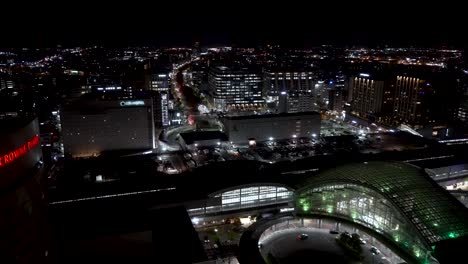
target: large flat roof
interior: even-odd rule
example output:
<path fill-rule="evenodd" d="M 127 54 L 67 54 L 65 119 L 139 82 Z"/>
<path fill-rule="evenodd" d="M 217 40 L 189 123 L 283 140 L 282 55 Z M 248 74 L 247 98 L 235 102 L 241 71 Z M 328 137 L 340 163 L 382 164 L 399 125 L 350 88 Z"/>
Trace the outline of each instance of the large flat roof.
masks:
<path fill-rule="evenodd" d="M 306 112 L 289 113 L 269 114 L 250 115 L 230 116 L 223 116 L 223 118 L 231 120 L 235 120 L 254 119 L 263 119 L 267 118 L 284 117 L 297 117 L 313 115 L 321 115 L 317 112 L 313 111 L 310 111 Z"/>
<path fill-rule="evenodd" d="M 180 133 L 180 135 L 184 140 L 187 145 L 193 144 L 193 143 L 197 141 L 210 140 L 215 140 L 217 139 L 221 141 L 227 141 L 228 139 L 227 135 L 224 133 L 220 131 L 196 131 L 192 132 L 188 132 Z"/>
<path fill-rule="evenodd" d="M 430 245 L 442 240 L 450 239 L 456 237 L 468 235 L 467 209 L 446 191 L 439 186 L 421 169 L 412 165 L 398 162 L 392 162 L 370 161 L 372 162 L 356 163 L 340 166 L 336 168 L 327 170 L 319 174 L 308 179 L 303 186 L 303 190 L 335 182 L 347 182 L 369 187 L 375 190 L 393 202 L 415 227 Z"/>

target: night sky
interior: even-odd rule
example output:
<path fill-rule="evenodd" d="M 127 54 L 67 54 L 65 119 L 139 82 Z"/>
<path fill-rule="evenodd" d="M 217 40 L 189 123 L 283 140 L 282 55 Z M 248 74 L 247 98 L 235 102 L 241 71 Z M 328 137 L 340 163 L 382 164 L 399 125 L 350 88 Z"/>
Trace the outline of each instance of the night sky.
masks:
<path fill-rule="evenodd" d="M 396 1 L 377 1 L 373 6 L 361 1 L 346 4 L 330 1 L 323 4 L 318 1 L 265 1 L 261 4 L 250 1 L 213 1 L 212 5 L 200 4 L 196 1 L 139 3 L 127 1 L 126 5 L 117 3 L 105 6 L 81 2 L 77 2 L 61 6 L 47 5 L 29 6 L 26 11 L 18 7 L 10 8 L 16 12 L 6 12 L 2 14 L 4 23 L 0 46 L 5 47 L 48 47 L 60 44 L 67 46 L 95 44 L 103 44 L 111 46 L 140 45 L 166 46 L 171 45 L 190 46 L 196 41 L 200 41 L 202 45 L 235 44 L 242 46 L 249 46 L 268 43 L 277 43 L 290 46 L 304 47 L 322 44 L 355 45 L 372 45 L 462 46 L 466 46 L 467 42 L 464 38 L 467 22 L 463 7 L 455 5 L 432 5 L 426 2 L 425 6 Z"/>

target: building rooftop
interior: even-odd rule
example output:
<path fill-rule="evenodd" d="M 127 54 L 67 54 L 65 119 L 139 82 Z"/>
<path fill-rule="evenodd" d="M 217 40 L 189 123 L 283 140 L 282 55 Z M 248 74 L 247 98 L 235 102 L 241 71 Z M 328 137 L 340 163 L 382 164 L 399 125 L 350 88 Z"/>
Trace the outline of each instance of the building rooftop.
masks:
<path fill-rule="evenodd" d="M 254 119 L 275 118 L 282 117 L 292 117 L 296 116 L 296 117 L 312 115 L 321 115 L 317 112 L 311 111 L 307 112 L 288 113 L 270 114 L 266 114 L 252 115 L 248 115 L 228 116 L 223 116 L 223 118 L 231 120 L 235 120 Z"/>
<path fill-rule="evenodd" d="M 29 116 L 31 117 L 18 117 L 10 118 L 0 119 L 0 135 L 3 134 L 8 134 L 26 126 L 27 125 L 36 117 L 32 116 Z"/>
<path fill-rule="evenodd" d="M 220 131 L 197 131 L 193 132 L 185 132 L 180 134 L 180 135 L 184 140 L 187 145 L 190 145 L 198 141 L 209 140 L 215 140 L 217 139 L 221 141 L 228 141 L 228 138 L 226 134 Z"/>
<path fill-rule="evenodd" d="M 419 232 L 429 245 L 440 241 L 468 235 L 468 213 L 466 208 L 453 197 L 434 182 L 422 169 L 408 164 L 395 162 L 384 162 L 376 161 L 374 162 L 354 163 L 327 170 L 307 180 L 303 187 L 316 186 L 327 183 L 352 183 L 363 186 L 366 186 L 378 192 L 391 201 L 414 226 Z"/>

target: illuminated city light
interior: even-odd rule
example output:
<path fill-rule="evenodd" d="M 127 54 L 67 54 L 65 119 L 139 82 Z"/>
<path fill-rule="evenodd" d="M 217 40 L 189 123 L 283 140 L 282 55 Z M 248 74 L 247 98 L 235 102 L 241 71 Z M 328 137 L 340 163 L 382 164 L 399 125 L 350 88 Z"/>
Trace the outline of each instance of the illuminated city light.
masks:
<path fill-rule="evenodd" d="M 191 218 L 193 219 L 191 220 L 193 224 L 198 225 L 200 221 L 200 219 L 196 217 L 193 217 L 195 218 Z"/>
<path fill-rule="evenodd" d="M 14 161 L 23 156 L 33 148 L 39 143 L 39 136 L 35 135 L 32 139 L 28 141 L 18 148 L 14 150 L 4 154 L 0 155 L 0 167 L 2 167 Z"/>
<path fill-rule="evenodd" d="M 145 105 L 145 102 L 142 100 L 139 100 L 135 101 L 122 101 L 120 102 L 120 106 L 141 106 Z"/>

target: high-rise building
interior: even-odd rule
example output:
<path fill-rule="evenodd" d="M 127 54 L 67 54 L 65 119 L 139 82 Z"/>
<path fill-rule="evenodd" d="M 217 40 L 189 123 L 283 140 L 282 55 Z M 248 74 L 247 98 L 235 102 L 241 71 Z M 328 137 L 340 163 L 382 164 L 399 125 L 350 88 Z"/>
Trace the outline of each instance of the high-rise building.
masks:
<path fill-rule="evenodd" d="M 396 89 L 393 113 L 394 119 L 399 121 L 401 123 L 415 125 L 422 122 L 429 119 L 427 113 L 423 107 L 422 100 L 426 96 L 425 85 L 427 85 L 425 81 L 419 78 L 398 75 L 396 78 Z"/>
<path fill-rule="evenodd" d="M 216 108 L 221 111 L 235 110 L 255 110 L 264 106 L 264 101 L 262 97 L 262 76 L 259 70 L 247 68 L 230 68 L 223 66 L 220 66 L 211 68 L 209 75 L 209 86 L 213 96 Z"/>
<path fill-rule="evenodd" d="M 431 126 L 445 126 L 455 118 L 459 102 L 460 87 L 453 75 L 449 72 L 420 66 L 415 68 L 411 67 L 384 68 L 383 70 L 376 70 L 371 73 L 363 73 L 350 78 L 348 99 L 351 103 L 351 114 L 371 121 L 394 126 L 405 125 L 416 130 Z"/>
<path fill-rule="evenodd" d="M 149 94 L 153 101 L 154 123 L 156 128 L 160 128 L 171 125 L 170 124 L 169 109 L 169 101 L 167 92 L 153 92 Z"/>
<path fill-rule="evenodd" d="M 358 76 L 350 77 L 350 84 L 349 88 L 350 90 L 348 99 L 351 100 L 351 104 L 352 114 L 365 119 L 369 119 L 371 121 L 379 121 L 382 117 L 390 115 L 393 105 L 393 96 L 392 87 L 387 79 L 381 78 L 366 73 L 362 73 Z"/>
<path fill-rule="evenodd" d="M 415 129 L 421 128 L 425 126 L 434 126 L 445 125 L 451 121 L 457 111 L 459 99 L 456 83 L 453 78 L 443 73 L 432 73 L 430 74 L 397 75 L 395 78 L 395 99 L 393 113 L 393 119 L 396 124 L 405 124 Z"/>
<path fill-rule="evenodd" d="M 103 151 L 122 150 L 127 150 L 131 151 L 140 150 L 151 149 L 155 147 L 155 139 L 153 105 L 152 100 L 148 99 L 116 100 L 101 100 L 81 98 L 63 107 L 61 111 L 62 133 L 65 153 L 73 157 L 88 157 L 100 155 Z"/>
<path fill-rule="evenodd" d="M 329 100 L 328 109 L 332 111 L 340 112 L 343 111 L 343 90 L 339 89 L 334 89 L 329 91 Z"/>
<path fill-rule="evenodd" d="M 39 135 L 39 128 L 37 120 L 14 118 L 16 119 L 0 120 L 0 243 L 1 247 L 0 258 L 2 263 L 48 263 L 47 230 L 45 213 L 46 203 L 43 190 L 40 183 L 43 174 L 41 145 Z"/>
<path fill-rule="evenodd" d="M 315 85 L 315 80 L 314 82 L 315 74 L 311 71 L 302 70 L 280 69 L 270 69 L 265 72 L 265 90 L 269 96 L 278 96 L 282 91 L 291 92 L 298 93 L 296 92 L 305 93 L 309 93 L 313 94 Z"/>
<path fill-rule="evenodd" d="M 7 76 L 0 75 L 0 91 L 4 90 L 5 89 L 13 89 L 15 85 L 12 79 L 10 78 L 5 77 Z"/>
<path fill-rule="evenodd" d="M 310 112 L 316 110 L 315 103 L 315 97 L 311 93 L 303 92 L 305 93 L 297 92 L 291 92 L 287 93 L 286 91 L 282 91 L 279 96 L 278 105 L 278 113 L 291 113 L 306 112 Z"/>
<path fill-rule="evenodd" d="M 153 73 L 151 76 L 150 90 L 155 91 L 168 91 L 170 88 L 170 78 L 168 73 L 156 72 L 158 73 Z"/>
<path fill-rule="evenodd" d="M 464 103 L 460 105 L 458 109 L 456 118 L 460 121 L 465 122 L 463 123 L 468 123 L 468 102 L 464 102 Z"/>

